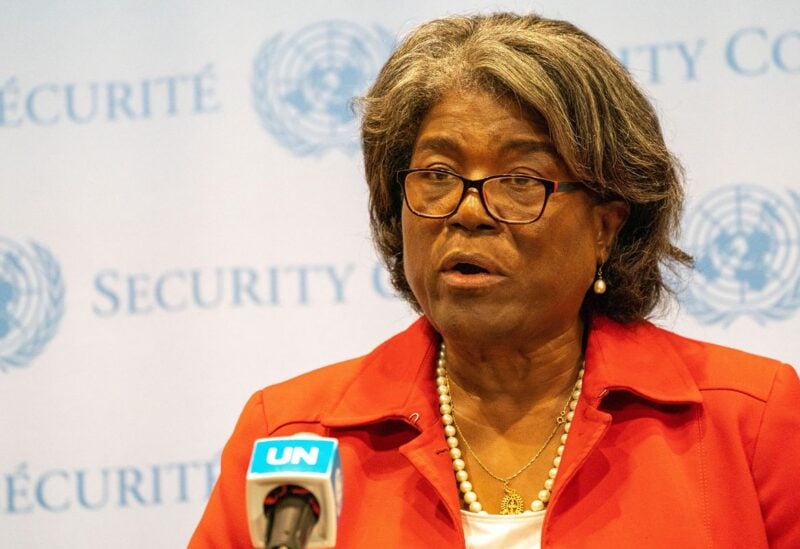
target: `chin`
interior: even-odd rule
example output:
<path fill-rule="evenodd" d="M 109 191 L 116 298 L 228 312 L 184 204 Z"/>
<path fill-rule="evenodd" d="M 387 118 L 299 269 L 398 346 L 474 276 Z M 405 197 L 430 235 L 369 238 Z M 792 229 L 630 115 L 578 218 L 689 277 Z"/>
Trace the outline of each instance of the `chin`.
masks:
<path fill-rule="evenodd" d="M 511 314 L 508 308 L 496 303 L 484 304 L 469 302 L 453 306 L 434 307 L 427 315 L 429 319 L 438 332 L 448 339 L 468 339 L 474 341 L 484 341 L 488 342 L 516 338 L 523 327 L 534 319 L 528 314 Z"/>

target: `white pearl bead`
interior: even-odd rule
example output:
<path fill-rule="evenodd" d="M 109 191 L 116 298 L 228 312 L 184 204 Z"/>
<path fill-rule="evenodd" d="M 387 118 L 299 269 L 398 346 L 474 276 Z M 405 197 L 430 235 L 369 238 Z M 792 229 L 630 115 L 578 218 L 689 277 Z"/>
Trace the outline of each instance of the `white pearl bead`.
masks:
<path fill-rule="evenodd" d="M 596 279 L 593 285 L 593 290 L 596 294 L 601 295 L 605 293 L 606 291 L 606 285 L 605 281 L 601 279 Z"/>
<path fill-rule="evenodd" d="M 576 390 L 577 389 L 581 389 L 582 387 L 582 378 L 581 380 L 582 374 L 576 382 L 575 385 Z"/>
<path fill-rule="evenodd" d="M 439 402 L 442 404 L 448 404 L 451 402 L 451 398 L 449 394 L 440 394 L 439 397 Z"/>
<path fill-rule="evenodd" d="M 566 418 L 569 422 L 573 421 L 574 417 L 574 411 L 570 411 L 566 414 Z"/>
<path fill-rule="evenodd" d="M 452 459 L 458 459 L 462 457 L 462 453 L 460 449 L 458 447 L 454 447 L 450 449 L 450 455 Z"/>
<path fill-rule="evenodd" d="M 531 502 L 531 506 L 530 506 L 532 511 L 536 512 L 544 510 L 544 503 L 537 499 Z"/>
<path fill-rule="evenodd" d="M 574 411 L 576 409 L 578 402 L 577 400 L 571 400 L 569 404 L 569 408 Z"/>
<path fill-rule="evenodd" d="M 582 379 L 584 375 L 585 369 L 583 369 L 583 368 L 579 370 L 578 375 L 579 380 L 583 380 Z"/>
<path fill-rule="evenodd" d="M 447 385 L 447 381 L 446 377 L 440 375 L 436 378 L 436 382 L 437 386 L 442 386 L 446 387 Z"/>
<path fill-rule="evenodd" d="M 556 475 L 557 475 L 558 469 L 554 467 L 549 470 L 548 473 L 549 478 L 554 479 L 555 479 Z"/>
<path fill-rule="evenodd" d="M 465 494 L 472 491 L 473 487 L 471 482 L 465 480 L 465 481 L 461 482 L 459 486 L 460 491 Z"/>
<path fill-rule="evenodd" d="M 441 395 L 445 395 L 449 393 L 448 388 L 444 385 L 438 385 L 437 388 L 437 392 Z"/>
<path fill-rule="evenodd" d="M 469 504 L 469 510 L 474 513 L 487 514 L 485 513 L 487 512 L 483 511 L 482 505 L 477 501 L 475 501 Z"/>
<path fill-rule="evenodd" d="M 453 419 L 452 415 L 448 414 L 444 414 L 441 416 L 441 420 L 444 425 L 452 425 L 453 423 Z"/>
<path fill-rule="evenodd" d="M 544 485 L 545 489 L 553 491 L 552 490 L 552 489 L 554 485 L 554 479 L 551 479 L 549 478 L 545 480 Z"/>
<path fill-rule="evenodd" d="M 446 375 L 446 371 L 444 367 L 442 367 L 441 363 L 440 363 L 436 370 L 437 377 L 438 376 L 444 376 Z"/>
<path fill-rule="evenodd" d="M 465 466 L 465 464 L 463 460 L 459 458 L 460 459 L 454 459 L 453 462 L 453 467 L 455 471 L 459 471 L 464 470 Z"/>
<path fill-rule="evenodd" d="M 555 467 L 559 467 L 561 462 L 561 456 L 556 456 L 553 460 L 553 464 Z"/>
<path fill-rule="evenodd" d="M 463 496 L 463 500 L 468 504 L 470 504 L 477 501 L 477 496 L 475 492 L 471 491 L 467 491 Z"/>
<path fill-rule="evenodd" d="M 446 436 L 448 437 L 455 436 L 456 434 L 456 430 L 454 426 L 452 425 L 446 425 L 444 428 Z"/>
<path fill-rule="evenodd" d="M 563 455 L 564 450 L 564 446 L 563 445 L 559 445 L 557 449 L 557 455 L 559 456 Z"/>
<path fill-rule="evenodd" d="M 452 410 L 452 406 L 449 404 L 441 404 L 440 407 L 440 414 L 451 414 Z"/>
<path fill-rule="evenodd" d="M 569 433 L 569 431 L 571 427 L 571 422 L 566 422 L 563 427 L 565 432 L 565 433 Z"/>
<path fill-rule="evenodd" d="M 539 491 L 537 495 L 539 500 L 543 502 L 548 502 L 551 494 L 549 490 L 545 489 Z"/>
<path fill-rule="evenodd" d="M 455 475 L 457 480 L 461 482 L 468 480 L 468 473 L 464 470 L 458 470 L 460 471 L 456 471 Z"/>
<path fill-rule="evenodd" d="M 561 435 L 560 440 L 561 444 L 566 444 L 567 438 L 568 438 L 567 433 L 565 433 Z"/>
<path fill-rule="evenodd" d="M 448 445 L 449 448 L 456 448 L 458 445 L 458 439 L 455 437 L 447 437 L 446 441 Z"/>

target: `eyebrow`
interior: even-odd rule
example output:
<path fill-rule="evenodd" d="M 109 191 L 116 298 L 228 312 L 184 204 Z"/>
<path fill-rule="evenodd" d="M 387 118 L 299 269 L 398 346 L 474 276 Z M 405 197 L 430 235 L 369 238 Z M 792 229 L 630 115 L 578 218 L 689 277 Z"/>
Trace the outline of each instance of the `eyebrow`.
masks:
<path fill-rule="evenodd" d="M 544 152 L 557 157 L 558 154 L 554 146 L 551 142 L 531 139 L 514 139 L 502 144 L 500 148 L 500 153 L 507 153 L 511 152 L 520 153 L 529 153 Z"/>
<path fill-rule="evenodd" d="M 520 154 L 543 152 L 558 158 L 558 153 L 551 142 L 531 139 L 513 139 L 502 144 L 499 150 L 500 154 L 517 153 L 522 153 Z M 431 137 L 426 137 L 416 144 L 415 152 L 429 152 L 451 154 L 458 154 L 462 151 L 458 142 L 448 137 L 440 136 L 433 136 Z"/>
<path fill-rule="evenodd" d="M 461 149 L 456 141 L 447 137 L 437 136 L 432 137 L 426 137 L 416 144 L 415 148 L 415 152 L 451 153 L 450 154 L 460 153 Z"/>

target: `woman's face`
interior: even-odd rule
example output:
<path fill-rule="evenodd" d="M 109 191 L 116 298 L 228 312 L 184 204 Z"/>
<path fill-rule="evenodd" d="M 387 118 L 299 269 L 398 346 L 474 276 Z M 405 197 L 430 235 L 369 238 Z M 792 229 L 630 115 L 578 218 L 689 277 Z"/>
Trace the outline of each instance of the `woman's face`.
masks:
<path fill-rule="evenodd" d="M 628 212 L 620 202 L 599 204 L 587 190 L 553 193 L 540 220 L 530 224 L 512 225 L 496 221 L 486 212 L 476 191 L 472 188 L 452 216 L 441 220 L 417 217 L 404 205 L 402 217 L 405 275 L 424 313 L 446 338 L 477 338 L 495 341 L 524 341 L 557 336 L 579 323 L 579 311 L 585 295 L 592 284 L 597 266 L 605 260 L 612 240 Z M 520 173 L 560 181 L 574 180 L 556 153 L 546 131 L 515 104 L 483 93 L 450 91 L 428 113 L 422 123 L 411 155 L 410 168 L 444 168 L 473 180 L 499 174 Z"/>

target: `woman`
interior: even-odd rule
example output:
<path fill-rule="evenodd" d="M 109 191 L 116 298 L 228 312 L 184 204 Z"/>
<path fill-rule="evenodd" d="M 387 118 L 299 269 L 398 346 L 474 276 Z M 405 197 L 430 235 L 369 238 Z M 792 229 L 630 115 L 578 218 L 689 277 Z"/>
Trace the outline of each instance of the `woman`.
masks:
<path fill-rule="evenodd" d="M 248 546 L 244 507 L 244 476 L 254 439 L 309 431 L 339 438 L 346 490 L 337 547 L 800 547 L 798 441 L 800 385 L 793 369 L 774 361 L 682 338 L 644 321 L 666 294 L 660 267 L 691 260 L 672 244 L 683 196 L 677 163 L 666 149 L 655 114 L 622 66 L 596 41 L 568 23 L 531 16 L 500 14 L 435 20 L 414 31 L 388 61 L 364 101 L 362 134 L 374 237 L 398 290 L 424 317 L 364 357 L 321 369 L 254 394 L 223 453 L 221 474 L 191 547 Z"/>

